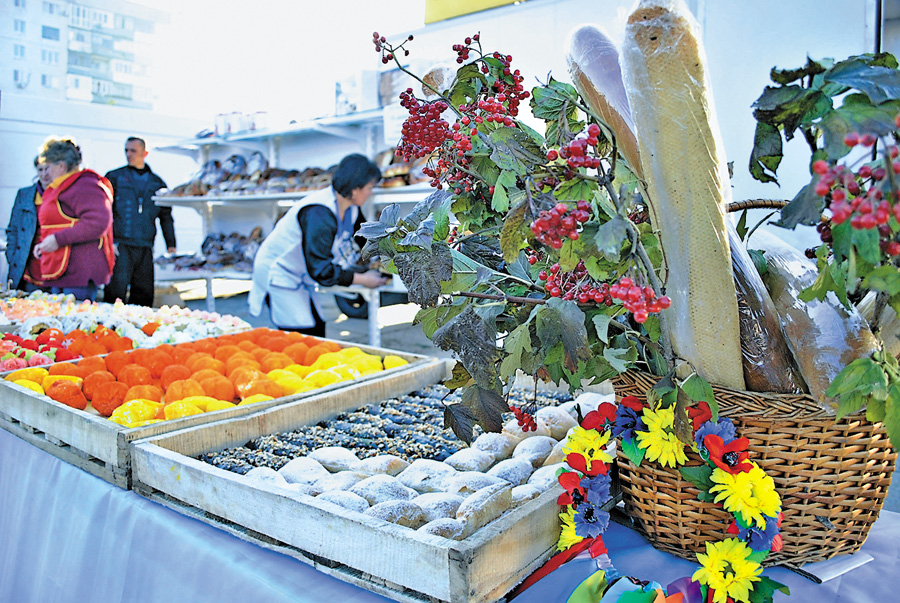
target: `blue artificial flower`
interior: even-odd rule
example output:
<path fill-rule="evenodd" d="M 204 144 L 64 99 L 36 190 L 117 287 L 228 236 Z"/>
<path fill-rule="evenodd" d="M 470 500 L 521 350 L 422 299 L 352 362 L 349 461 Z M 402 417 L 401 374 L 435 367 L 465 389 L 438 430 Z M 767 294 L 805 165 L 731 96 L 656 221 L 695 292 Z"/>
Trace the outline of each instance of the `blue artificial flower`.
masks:
<path fill-rule="evenodd" d="M 742 540 L 746 541 L 749 547 L 755 552 L 764 551 L 768 551 L 772 548 L 773 540 L 780 531 L 778 527 L 778 515 L 774 516 L 765 516 L 766 524 L 764 529 L 758 528 L 755 523 L 751 523 L 750 527 L 744 528 L 738 524 L 738 537 Z"/>
<path fill-rule="evenodd" d="M 624 440 L 630 440 L 635 438 L 635 431 L 646 431 L 647 428 L 642 419 L 642 415 L 643 409 L 637 411 L 624 404 L 619 404 L 616 413 L 616 421 L 612 428 L 613 436 L 620 437 Z"/>
<path fill-rule="evenodd" d="M 735 427 L 729 418 L 722 418 L 717 424 L 707 421 L 695 432 L 695 439 L 698 449 L 704 449 L 703 441 L 706 435 L 714 434 L 722 438 L 724 446 L 736 439 L 736 434 Z"/>
<path fill-rule="evenodd" d="M 609 520 L 609 514 L 597 508 L 590 504 L 582 503 L 574 513 L 575 534 L 583 538 L 593 538 L 601 535 L 607 529 Z"/>
<path fill-rule="evenodd" d="M 595 506 L 600 507 L 610 499 L 610 488 L 611 480 L 607 475 L 601 474 L 593 477 L 587 476 L 582 478 L 579 484 L 584 490 L 584 497 L 587 502 Z"/>

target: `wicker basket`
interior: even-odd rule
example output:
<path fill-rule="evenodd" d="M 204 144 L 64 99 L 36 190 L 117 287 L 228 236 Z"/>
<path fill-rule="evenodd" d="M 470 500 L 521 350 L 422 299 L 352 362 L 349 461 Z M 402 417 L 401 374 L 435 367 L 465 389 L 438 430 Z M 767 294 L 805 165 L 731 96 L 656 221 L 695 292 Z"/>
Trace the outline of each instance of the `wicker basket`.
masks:
<path fill-rule="evenodd" d="M 864 416 L 847 417 L 836 423 L 833 416 L 821 411 L 813 399 L 807 396 L 754 393 L 713 386 L 721 414 L 734 422 L 739 435 L 749 438 L 750 457 L 773 478 L 783 503 L 784 520 L 782 526 L 783 550 L 766 558 L 766 565 L 798 566 L 858 551 L 877 517 L 887 494 L 897 456 L 890 444 L 882 425 L 866 422 Z M 676 471 L 647 461 L 637 468 L 619 451 L 617 462 L 626 511 L 655 547 L 687 559 L 705 550 L 704 542 L 721 540 L 734 517 L 715 504 L 699 502 L 697 489 Z M 637 371 L 629 371 L 612 380 L 618 397 L 632 395 L 643 399 L 659 378 Z M 702 463 L 698 455 L 689 453 L 689 465 Z"/>

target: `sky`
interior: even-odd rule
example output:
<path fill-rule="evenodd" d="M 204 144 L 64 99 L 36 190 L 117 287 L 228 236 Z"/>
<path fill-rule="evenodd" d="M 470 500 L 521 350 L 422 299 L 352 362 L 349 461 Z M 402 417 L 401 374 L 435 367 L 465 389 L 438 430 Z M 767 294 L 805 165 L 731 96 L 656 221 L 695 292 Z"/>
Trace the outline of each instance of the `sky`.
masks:
<path fill-rule="evenodd" d="M 252 4 L 245 0 L 137 0 L 142 4 L 170 13 L 171 23 L 158 26 L 151 57 L 156 99 L 154 103 L 155 111 L 164 114 L 214 120 L 216 113 L 267 111 L 270 126 L 296 119 L 302 120 L 334 113 L 334 82 L 367 69 L 375 70 L 381 65 L 371 40 L 374 31 L 385 34 L 397 34 L 418 29 L 424 25 L 424 0 L 334 0 L 327 2 L 304 0 L 258 0 Z"/>

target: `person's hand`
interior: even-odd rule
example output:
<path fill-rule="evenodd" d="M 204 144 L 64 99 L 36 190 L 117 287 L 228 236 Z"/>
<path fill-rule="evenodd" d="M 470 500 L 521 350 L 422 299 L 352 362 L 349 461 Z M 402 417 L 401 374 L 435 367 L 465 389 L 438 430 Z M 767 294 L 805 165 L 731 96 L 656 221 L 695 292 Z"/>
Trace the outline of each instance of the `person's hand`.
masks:
<path fill-rule="evenodd" d="M 172 246 L 167 248 L 167 253 L 171 254 L 175 254 L 176 252 L 176 247 Z"/>
<path fill-rule="evenodd" d="M 51 234 L 35 246 L 33 253 L 35 257 L 40 258 L 43 253 L 51 253 L 59 249 L 59 246 L 55 237 L 55 235 Z"/>
<path fill-rule="evenodd" d="M 353 283 L 371 288 L 375 288 L 386 285 L 390 280 L 390 278 L 385 276 L 378 271 L 374 270 L 369 270 L 362 273 L 355 273 Z"/>

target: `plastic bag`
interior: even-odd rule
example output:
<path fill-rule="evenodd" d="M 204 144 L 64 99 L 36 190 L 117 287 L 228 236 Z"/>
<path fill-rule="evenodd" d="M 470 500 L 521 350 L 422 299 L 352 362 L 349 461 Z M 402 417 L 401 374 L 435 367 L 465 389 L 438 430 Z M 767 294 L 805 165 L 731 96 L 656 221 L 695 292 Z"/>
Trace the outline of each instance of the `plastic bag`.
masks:
<path fill-rule="evenodd" d="M 805 393 L 807 389 L 798 369 L 784 335 L 775 306 L 748 252 L 733 226 L 729 223 L 729 237 L 739 314 L 743 371 L 746 387 L 750 391 L 784 393 Z"/>
<path fill-rule="evenodd" d="M 769 232 L 756 231 L 750 245 L 763 248 L 768 270 L 763 278 L 777 310 L 789 345 L 802 375 L 812 395 L 824 410 L 834 414 L 837 400 L 825 398 L 825 392 L 836 375 L 848 364 L 857 358 L 869 355 L 877 349 L 878 343 L 865 320 L 855 308 L 845 309 L 831 291 L 824 301 L 812 300 L 806 303 L 799 299 L 800 292 L 812 285 L 818 274 L 816 267 L 804 254 Z"/>

